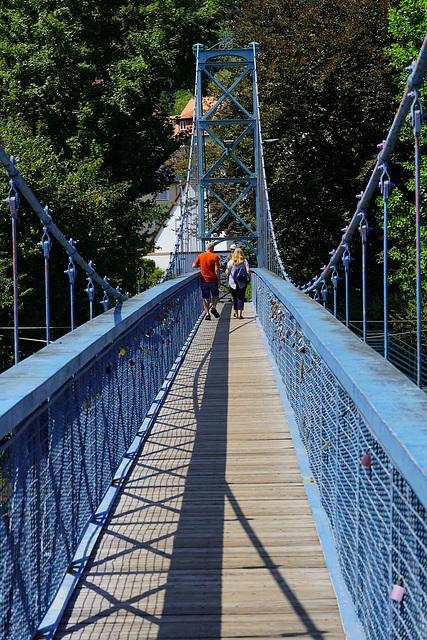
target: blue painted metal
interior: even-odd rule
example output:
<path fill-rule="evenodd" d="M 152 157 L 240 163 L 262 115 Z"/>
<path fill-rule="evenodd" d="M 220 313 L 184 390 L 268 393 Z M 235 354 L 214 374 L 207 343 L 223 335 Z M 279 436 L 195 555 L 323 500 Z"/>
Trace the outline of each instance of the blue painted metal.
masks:
<path fill-rule="evenodd" d="M 46 345 L 50 344 L 50 297 L 49 274 L 49 261 L 51 248 L 52 244 L 49 232 L 49 222 L 43 228 L 43 234 L 41 242 L 37 244 L 42 248 L 44 260 L 45 288 L 45 306 L 46 328 Z M 46 206 L 45 211 L 46 215 L 50 217 L 50 210 Z"/>
<path fill-rule="evenodd" d="M 392 364 L 416 385 L 417 381 L 417 350 L 405 342 L 395 335 L 391 335 L 388 339 L 388 361 Z M 380 330 L 368 330 L 366 343 L 379 354 L 384 357 L 384 333 Z M 422 388 L 427 390 L 427 358 L 423 356 L 422 363 Z M 361 339 L 364 333 L 354 324 L 350 322 L 349 329 Z M 345 320 L 339 316 L 335 316 L 342 322 Z"/>
<path fill-rule="evenodd" d="M 310 505 L 312 514 L 325 558 L 326 564 L 332 580 L 340 611 L 343 628 L 346 640 L 367 640 L 358 619 L 352 600 L 341 573 L 340 562 L 337 551 L 335 547 L 333 530 L 323 507 L 319 489 L 313 481 L 308 457 L 305 444 L 300 437 L 299 427 L 296 421 L 294 412 L 289 402 L 281 374 L 271 348 L 273 344 L 269 342 L 258 316 L 257 320 L 270 361 L 286 416 L 304 485 Z"/>
<path fill-rule="evenodd" d="M 344 265 L 345 275 L 345 319 L 346 327 L 349 328 L 349 296 L 350 298 L 349 289 L 349 271 L 352 258 L 351 257 L 349 249 L 349 245 L 345 244 L 343 253 L 342 257 L 342 261 Z"/>
<path fill-rule="evenodd" d="M 366 291 L 367 269 L 367 263 L 366 246 L 369 229 L 367 221 L 366 222 L 365 212 L 361 212 L 362 216 L 360 220 L 359 231 L 361 237 L 362 245 L 362 307 L 363 329 L 363 341 L 366 342 L 367 334 L 367 313 L 366 308 L 367 300 Z"/>
<path fill-rule="evenodd" d="M 110 305 L 110 302 L 109 297 L 106 290 L 104 288 L 103 298 L 101 302 L 104 308 L 104 312 L 108 310 Z M 109 279 L 106 275 L 104 278 L 104 281 L 108 284 Z"/>
<path fill-rule="evenodd" d="M 19 363 L 19 334 L 18 311 L 18 301 L 19 297 L 18 290 L 18 277 L 17 254 L 17 219 L 19 204 L 19 196 L 15 185 L 15 181 L 11 179 L 8 197 L 5 201 L 9 206 L 11 215 L 12 227 L 12 245 L 13 281 L 14 305 L 14 352 L 15 364 Z M 11 162 L 15 165 L 17 160 L 11 157 Z"/>
<path fill-rule="evenodd" d="M 261 133 L 256 60 L 258 49 L 257 43 L 252 43 L 246 48 L 236 48 L 231 38 L 225 34 L 223 40 L 211 50 L 205 50 L 203 45 L 197 44 L 192 47 L 196 57 L 195 101 L 189 163 L 184 198 L 183 212 L 174 250 L 162 281 L 180 274 L 190 271 L 194 259 L 209 238 L 215 243 L 221 240 L 215 234 L 219 224 L 229 215 L 246 227 L 250 236 L 238 235 L 227 235 L 227 239 L 236 241 L 246 246 L 257 254 L 259 263 L 288 278 L 280 257 L 274 231 L 268 197 L 262 139 Z M 217 87 L 221 89 L 222 95 L 215 105 L 204 116 L 202 106 L 201 79 L 202 75 L 212 76 L 207 68 L 215 59 L 215 67 L 224 67 L 231 66 L 229 62 L 219 61 L 220 56 L 234 56 L 234 67 L 243 69 L 242 73 L 228 90 L 214 80 Z M 214 195 L 216 185 L 230 183 L 243 185 L 242 191 L 232 205 L 228 205 L 221 197 L 215 194 L 218 203 L 226 209 L 225 213 L 207 230 L 200 232 L 205 222 L 204 214 L 205 190 Z M 252 73 L 253 114 L 244 109 L 231 94 L 237 85 L 248 73 Z M 257 193 L 255 209 L 256 227 L 255 231 L 240 218 L 233 208 L 253 190 Z M 250 172 L 243 162 L 235 155 L 234 150 L 253 131 L 254 147 L 253 151 L 254 171 Z M 246 175 L 242 178 L 214 178 L 213 173 L 220 168 L 225 159 L 232 157 Z M 206 133 L 223 151 L 221 158 L 211 167 L 203 169 L 205 161 L 204 148 Z M 228 97 L 244 117 L 237 120 L 220 119 L 221 103 Z M 233 140 L 222 140 L 220 135 L 212 129 L 237 124 L 245 127 L 244 131 Z M 190 194 L 190 186 L 198 191 L 198 202 L 192 201 Z M 198 238 L 194 231 L 197 221 L 202 242 L 198 244 Z M 203 188 L 199 188 L 201 174 L 205 183 Z M 204 69 L 199 66 L 202 58 Z M 215 111 L 220 113 L 214 120 Z M 241 59 L 236 59 L 236 51 Z"/>
<path fill-rule="evenodd" d="M 391 182 L 388 170 L 387 163 L 382 163 L 382 174 L 379 183 L 380 190 L 382 194 L 384 206 L 383 211 L 384 211 L 383 224 L 384 231 L 383 238 L 383 313 L 384 335 L 384 356 L 388 361 L 389 357 L 389 346 L 388 323 L 388 202 L 391 191 L 395 185 Z"/>
<path fill-rule="evenodd" d="M 337 270 L 335 266 L 332 272 L 331 279 L 333 287 L 334 297 L 334 307 L 333 309 L 334 317 L 337 317 L 337 290 L 339 279 L 339 275 Z"/>
<path fill-rule="evenodd" d="M 204 311 L 198 319 L 165 379 L 159 392 L 156 396 L 129 448 L 126 452 L 102 501 L 82 533 L 81 540 L 71 562 L 70 567 L 65 576 L 54 599 L 39 626 L 37 636 L 46 640 L 53 640 L 69 600 L 79 580 L 82 576 L 92 551 L 105 524 L 115 501 L 130 471 L 136 457 L 148 436 L 154 421 L 184 358 L 199 326 L 205 315 Z"/>
<path fill-rule="evenodd" d="M 411 108 L 411 122 L 413 127 L 415 143 L 415 211 L 416 217 L 415 221 L 416 241 L 416 298 L 417 320 L 417 383 L 421 388 L 422 352 L 422 291 L 421 268 L 421 234 L 420 211 L 420 139 L 421 125 L 423 121 L 424 117 L 422 106 L 419 99 L 419 92 L 417 89 L 414 93 L 414 99 Z"/>
<path fill-rule="evenodd" d="M 90 313 L 90 318 L 88 319 L 92 320 L 93 318 L 93 305 L 95 294 L 95 289 L 91 274 L 87 277 L 88 285 L 86 289 L 85 290 L 88 296 L 89 301 Z M 93 269 L 95 265 L 94 265 L 92 261 L 89 261 L 89 267 Z"/>
<path fill-rule="evenodd" d="M 204 245 L 206 241 L 215 241 L 219 238 L 218 226 L 226 220 L 228 225 L 237 222 L 241 230 L 239 234 L 227 233 L 227 239 L 235 241 L 244 240 L 246 245 L 250 246 L 254 253 L 258 254 L 259 223 L 258 198 L 258 140 L 259 130 L 256 124 L 256 92 L 254 84 L 255 72 L 255 60 L 259 47 L 258 43 L 250 43 L 249 47 L 241 48 L 233 44 L 228 36 L 221 43 L 210 49 L 206 49 L 202 44 L 193 45 L 193 49 L 197 62 L 197 83 L 198 91 L 195 99 L 196 117 L 195 121 L 199 171 L 198 215 L 200 236 Z M 219 96 L 214 105 L 208 109 L 207 113 L 203 114 L 202 78 L 208 78 L 219 90 Z M 248 110 L 242 105 L 233 93 L 246 77 L 252 78 L 252 107 Z M 236 208 L 242 200 L 252 193 L 255 203 L 255 228 L 251 220 L 238 214 Z M 227 90 L 212 70 L 219 67 L 230 70 L 239 69 L 239 75 Z M 231 185 L 233 190 L 239 185 L 240 191 L 231 204 L 227 203 L 217 192 L 217 185 Z M 240 176 L 228 176 L 217 177 L 227 159 L 232 159 L 242 172 Z M 207 206 L 206 194 L 209 194 L 223 211 L 214 221 L 211 213 Z M 216 143 L 216 148 L 221 150 L 221 158 L 211 163 L 205 147 L 212 142 Z M 253 143 L 250 151 L 245 152 L 245 162 L 240 159 L 236 152 L 242 142 L 250 140 L 253 135 Z M 233 106 L 236 114 L 234 118 L 222 117 L 221 112 L 227 102 Z M 229 127 L 240 127 L 241 133 L 234 132 L 232 141 L 224 138 Z M 254 167 L 252 171 L 248 166 L 251 162 Z"/>
<path fill-rule="evenodd" d="M 51 603 L 66 572 L 73 569 L 71 563 L 84 530 L 110 486 L 122 459 L 142 425 L 148 411 L 202 311 L 202 306 L 197 273 L 185 278 L 178 278 L 147 291 L 87 323 L 0 375 L 0 454 L 1 482 L 0 499 L 3 516 L 0 520 L 0 580 L 3 588 L 0 604 L 0 636 L 13 640 L 24 640 L 32 636 Z"/>
<path fill-rule="evenodd" d="M 252 281 L 252 298 L 281 375 L 310 464 L 312 475 L 331 524 L 342 573 L 367 638 L 378 640 L 418 639 L 427 637 L 427 565 L 427 397 L 402 374 L 355 336 L 351 335 L 334 317 L 288 283 L 262 269 L 255 269 Z M 406 593 L 403 606 L 390 598 L 392 587 L 403 574 Z M 362 455 L 368 450 L 373 459 L 371 469 L 361 466 Z"/>
<path fill-rule="evenodd" d="M 75 330 L 74 317 L 74 290 L 76 274 L 76 268 L 73 259 L 73 255 L 69 255 L 68 265 L 67 270 L 63 271 L 69 276 L 70 292 L 70 309 L 71 331 Z M 71 238 L 69 241 L 70 245 L 75 246 L 76 242 Z"/>

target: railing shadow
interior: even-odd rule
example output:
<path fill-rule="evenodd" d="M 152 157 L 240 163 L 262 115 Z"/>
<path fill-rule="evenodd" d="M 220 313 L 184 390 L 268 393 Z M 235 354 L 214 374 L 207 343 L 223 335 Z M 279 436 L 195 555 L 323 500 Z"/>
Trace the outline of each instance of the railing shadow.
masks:
<path fill-rule="evenodd" d="M 284 630 L 280 637 L 303 637 L 319 640 L 325 637 L 326 632 L 319 629 L 287 581 L 245 515 L 226 478 L 227 432 L 228 427 L 229 335 L 253 320 L 248 318 L 230 327 L 231 305 L 226 305 L 222 314 L 222 322 L 218 325 L 210 352 L 202 400 L 198 405 L 200 395 L 197 391 L 198 372 L 195 377 L 193 388 L 193 406 L 196 428 L 195 438 L 180 510 L 179 523 L 174 536 L 174 545 L 168 575 L 163 611 L 159 623 L 158 640 L 170 640 L 172 630 L 177 638 L 206 638 L 219 639 L 223 636 L 221 626 L 225 603 L 222 579 L 223 574 L 224 528 L 226 518 L 225 507 L 227 501 L 231 506 L 236 519 L 259 556 L 261 568 L 266 569 L 299 619 L 306 631 Z M 177 605 L 180 601 L 188 604 L 182 620 L 177 619 Z M 183 569 L 188 573 L 188 581 L 183 575 Z M 201 369 L 205 359 L 199 364 Z"/>

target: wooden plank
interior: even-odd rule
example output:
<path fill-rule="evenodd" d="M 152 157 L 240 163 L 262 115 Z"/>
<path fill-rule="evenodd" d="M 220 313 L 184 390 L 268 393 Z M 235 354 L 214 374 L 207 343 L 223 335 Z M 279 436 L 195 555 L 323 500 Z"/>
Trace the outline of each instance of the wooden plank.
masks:
<path fill-rule="evenodd" d="M 163 405 L 144 450 L 140 454 L 114 506 L 82 578 L 70 602 L 55 639 L 193 640 L 271 639 L 307 637 L 313 640 L 344 640 L 344 635 L 332 585 L 322 554 L 276 384 L 250 305 L 243 323 L 230 318 L 230 305 L 223 305 L 219 321 L 203 322 Z"/>

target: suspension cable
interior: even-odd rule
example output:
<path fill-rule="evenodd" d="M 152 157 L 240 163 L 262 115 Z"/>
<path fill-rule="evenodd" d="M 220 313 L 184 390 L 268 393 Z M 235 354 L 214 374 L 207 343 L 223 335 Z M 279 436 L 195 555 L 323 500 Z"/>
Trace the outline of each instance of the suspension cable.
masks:
<path fill-rule="evenodd" d="M 68 254 L 73 256 L 73 261 L 77 264 L 100 286 L 110 295 L 122 302 L 128 298 L 116 289 L 115 289 L 99 276 L 93 268 L 89 266 L 76 250 L 74 246 L 70 244 L 57 226 L 53 222 L 51 217 L 41 205 L 22 177 L 12 156 L 10 159 L 0 144 L 0 161 L 4 166 L 9 177 L 18 188 L 20 192 L 25 198 L 32 209 L 39 217 L 43 224 L 62 246 Z"/>
<path fill-rule="evenodd" d="M 427 68 L 427 35 L 426 35 L 417 60 L 407 70 L 411 71 L 404 94 L 393 122 L 388 134 L 368 183 L 361 196 L 355 212 L 350 223 L 346 229 L 341 241 L 336 250 L 332 251 L 330 261 L 323 269 L 320 275 L 314 278 L 312 283 L 304 287 L 304 292 L 307 293 L 321 286 L 321 280 L 327 279 L 333 273 L 333 267 L 337 265 L 346 247 L 351 241 L 354 233 L 360 224 L 361 212 L 367 210 L 371 199 L 378 185 L 383 169 L 383 163 L 389 160 L 405 120 L 413 104 L 414 94 L 422 84 L 424 75 Z"/>
<path fill-rule="evenodd" d="M 253 42 L 252 44 L 254 55 L 254 78 L 256 118 L 256 124 L 258 135 L 258 141 L 259 149 L 257 150 L 258 156 L 259 170 L 261 178 L 258 182 L 258 186 L 265 200 L 265 211 L 262 217 L 266 222 L 265 227 L 265 233 L 262 234 L 266 246 L 261 247 L 261 258 L 263 262 L 263 266 L 268 266 L 265 264 L 266 254 L 270 257 L 270 251 L 267 245 L 267 235 L 271 240 L 272 248 L 276 263 L 276 273 L 286 280 L 291 281 L 285 269 L 280 255 L 274 230 L 268 194 L 261 129 L 259 100 L 258 91 L 258 83 L 256 57 L 256 49 L 257 43 Z"/>
<path fill-rule="evenodd" d="M 188 226 L 190 214 L 189 213 L 189 193 L 191 185 L 191 178 L 194 168 L 194 159 L 196 143 L 197 129 L 197 100 L 199 99 L 198 66 L 198 55 L 196 55 L 196 76 L 194 94 L 193 119 L 193 124 L 191 136 L 189 160 L 187 171 L 187 176 L 184 191 L 184 197 L 183 210 L 175 244 L 169 263 L 163 276 L 160 281 L 162 283 L 176 275 L 180 275 L 185 272 L 185 268 L 190 266 L 185 264 L 182 269 L 179 258 L 181 253 L 185 251 L 184 242 L 184 232 L 190 233 Z M 193 48 L 198 52 L 200 45 L 196 44 Z M 189 253 L 189 240 L 187 239 L 188 255 Z"/>

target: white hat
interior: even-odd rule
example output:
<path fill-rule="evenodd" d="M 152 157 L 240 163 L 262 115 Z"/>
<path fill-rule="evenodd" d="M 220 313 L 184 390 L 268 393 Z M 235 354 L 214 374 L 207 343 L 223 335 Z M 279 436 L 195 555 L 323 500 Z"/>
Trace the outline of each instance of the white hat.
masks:
<path fill-rule="evenodd" d="M 237 248 L 237 245 L 236 244 L 232 244 L 230 247 L 230 250 L 233 250 Z"/>

